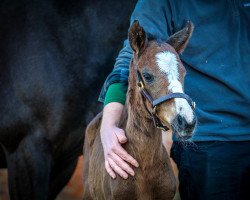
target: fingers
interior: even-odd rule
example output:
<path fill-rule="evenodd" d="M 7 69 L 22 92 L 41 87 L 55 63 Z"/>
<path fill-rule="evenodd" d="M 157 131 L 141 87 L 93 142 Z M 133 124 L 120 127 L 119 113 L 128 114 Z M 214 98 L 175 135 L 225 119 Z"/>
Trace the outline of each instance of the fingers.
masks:
<path fill-rule="evenodd" d="M 113 127 L 106 128 L 102 130 L 101 135 L 101 139 L 103 147 L 105 160 L 105 168 L 107 172 L 113 179 L 116 178 L 116 173 L 122 177 L 122 178 L 127 179 L 129 175 L 134 176 L 135 174 L 132 168 L 129 164 L 134 165 L 132 166 L 138 167 L 139 165 L 135 159 L 127 153 L 127 151 L 120 145 L 127 142 L 127 139 L 123 130 L 117 127 L 113 126 Z"/>
<path fill-rule="evenodd" d="M 110 166 L 109 162 L 106 160 L 105 161 L 105 167 L 108 174 L 114 179 L 116 178 L 116 176 L 113 170 Z"/>
<path fill-rule="evenodd" d="M 117 155 L 116 154 L 112 154 L 112 159 L 116 164 L 117 165 L 124 171 L 127 173 L 128 173 L 132 176 L 134 176 L 135 173 L 134 172 L 132 168 L 122 159 Z M 120 175 L 122 175 L 121 173 Z"/>
<path fill-rule="evenodd" d="M 128 154 L 126 150 L 125 150 L 120 146 L 115 148 L 114 147 L 113 152 L 123 159 L 124 160 L 132 165 L 136 167 L 139 167 L 139 165 L 137 161 L 130 155 Z"/>
<path fill-rule="evenodd" d="M 117 135 L 118 141 L 122 144 L 123 144 L 127 142 L 127 136 L 126 138 L 124 130 L 120 129 L 119 128 L 116 132 L 116 137 Z"/>
<path fill-rule="evenodd" d="M 128 178 L 128 174 L 115 163 L 111 158 L 107 158 L 109 164 L 112 169 L 119 175 L 123 178 L 126 179 Z"/>

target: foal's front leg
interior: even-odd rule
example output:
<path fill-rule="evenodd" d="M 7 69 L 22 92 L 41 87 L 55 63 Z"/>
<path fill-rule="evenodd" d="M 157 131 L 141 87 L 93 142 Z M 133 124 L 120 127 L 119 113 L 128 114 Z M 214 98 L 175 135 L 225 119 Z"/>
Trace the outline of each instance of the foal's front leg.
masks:
<path fill-rule="evenodd" d="M 154 192 L 155 194 L 155 198 L 158 199 L 172 200 L 174 198 L 176 191 L 176 180 L 174 174 L 169 157 L 164 157 L 167 156 L 168 156 L 166 151 L 164 149 L 164 155 L 162 159 L 162 164 L 160 168 L 157 170 L 160 172 L 159 177 L 157 180 L 157 184 L 155 184 Z"/>
<path fill-rule="evenodd" d="M 110 177 L 111 193 L 111 199 L 114 200 L 136 200 L 136 189 L 135 185 L 133 181 L 134 177 L 129 176 L 129 178 L 125 180 L 118 175 L 117 175 L 116 179 L 111 179 Z"/>
<path fill-rule="evenodd" d="M 50 146 L 49 141 L 45 139 L 44 135 L 41 130 L 37 130 L 32 134 L 28 135 L 20 142 L 15 150 L 9 150 L 4 147 L 7 163 L 8 169 L 9 187 L 9 191 L 11 200 L 47 200 L 51 165 L 51 161 Z"/>

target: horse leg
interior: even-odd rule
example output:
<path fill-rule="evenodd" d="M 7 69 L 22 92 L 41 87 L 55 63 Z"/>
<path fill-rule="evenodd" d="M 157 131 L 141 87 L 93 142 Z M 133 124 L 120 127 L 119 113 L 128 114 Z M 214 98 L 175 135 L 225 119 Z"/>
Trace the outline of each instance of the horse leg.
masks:
<path fill-rule="evenodd" d="M 63 188 L 68 182 L 73 174 L 74 171 L 76 167 L 78 159 L 78 156 L 74 156 L 76 157 L 72 158 L 66 162 L 61 162 L 55 163 L 55 165 L 52 170 L 52 174 L 49 186 L 49 195 L 48 199 L 51 200 L 55 199 L 56 197 Z"/>
<path fill-rule="evenodd" d="M 9 188 L 10 196 L 11 200 L 47 200 L 49 180 L 51 164 L 50 144 L 40 129 L 22 139 L 17 148 L 13 151 L 9 151 L 4 147 L 7 162 L 8 170 Z"/>
<path fill-rule="evenodd" d="M 1 148 L 1 143 L 0 145 L 0 170 L 2 168 L 6 168 L 7 166 L 7 165 L 4 153 L 2 146 Z"/>

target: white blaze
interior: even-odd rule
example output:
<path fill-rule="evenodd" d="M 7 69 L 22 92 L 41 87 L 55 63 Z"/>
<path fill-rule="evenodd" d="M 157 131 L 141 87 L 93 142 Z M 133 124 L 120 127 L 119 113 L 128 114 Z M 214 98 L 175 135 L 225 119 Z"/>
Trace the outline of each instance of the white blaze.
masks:
<path fill-rule="evenodd" d="M 182 85 L 179 80 L 179 76 L 178 63 L 176 56 L 176 55 L 170 52 L 166 51 L 167 52 L 163 52 L 156 54 L 156 61 L 158 65 L 161 72 L 165 74 L 166 74 L 169 83 L 168 90 L 169 91 L 174 92 L 183 93 L 183 89 Z M 193 112 L 190 106 L 186 100 L 181 98 L 175 98 L 176 113 L 179 114 L 186 119 L 189 124 L 193 121 L 194 115 L 193 117 Z"/>

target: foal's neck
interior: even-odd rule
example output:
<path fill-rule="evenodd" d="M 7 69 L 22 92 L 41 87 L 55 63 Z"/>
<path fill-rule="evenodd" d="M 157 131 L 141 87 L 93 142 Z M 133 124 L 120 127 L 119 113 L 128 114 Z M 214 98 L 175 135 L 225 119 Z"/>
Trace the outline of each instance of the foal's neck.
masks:
<path fill-rule="evenodd" d="M 128 89 L 126 105 L 127 116 L 128 116 L 126 125 L 125 129 L 128 140 L 128 145 L 130 150 L 133 151 L 138 160 L 152 159 L 157 156 L 160 148 L 162 148 L 162 134 L 160 130 L 155 127 L 152 119 L 145 106 L 142 102 L 141 96 L 137 94 L 136 90 L 133 90 L 130 86 Z"/>

